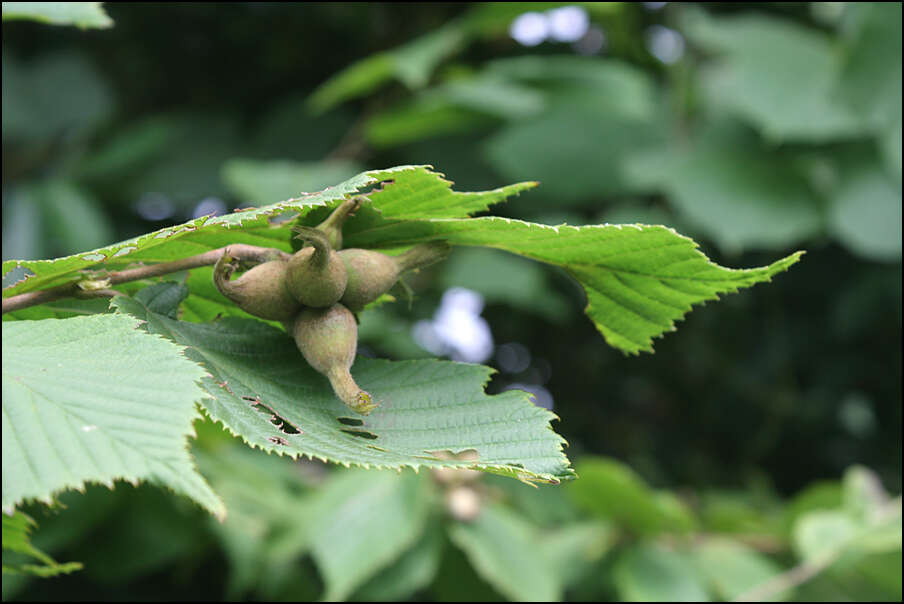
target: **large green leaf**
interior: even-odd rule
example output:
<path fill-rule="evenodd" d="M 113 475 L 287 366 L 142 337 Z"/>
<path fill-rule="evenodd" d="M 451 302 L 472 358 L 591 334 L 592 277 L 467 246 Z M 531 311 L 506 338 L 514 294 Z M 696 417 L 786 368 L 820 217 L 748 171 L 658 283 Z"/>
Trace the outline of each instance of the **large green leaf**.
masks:
<path fill-rule="evenodd" d="M 146 289 L 134 299 L 120 298 L 114 303 L 118 309 L 146 321 L 149 329 L 188 347 L 187 355 L 208 370 L 202 383 L 211 398 L 202 403 L 208 414 L 253 446 L 291 456 L 305 455 L 339 463 L 382 468 L 466 466 L 532 481 L 556 482 L 573 476 L 561 448 L 564 441 L 548 427 L 555 415 L 530 403 L 529 394 L 514 390 L 490 397 L 482 391 L 492 369 L 482 366 L 436 361 L 393 362 L 359 358 L 351 370 L 357 382 L 380 402 L 380 407 L 365 418 L 353 413 L 335 396 L 326 379 L 307 365 L 286 332 L 261 322 L 230 317 L 216 323 L 200 324 L 179 321 L 170 317 L 171 306 L 187 294 L 184 286 L 168 283 Z M 433 452 L 458 451 L 476 449 L 477 462 L 446 461 Z"/>
<path fill-rule="evenodd" d="M 194 403 L 204 395 L 198 384 L 204 370 L 182 357 L 182 347 L 136 329 L 136 319 L 122 315 L 104 314 L 69 319 L 3 323 L 2 506 L 8 511 L 26 500 L 52 501 L 55 494 L 66 489 L 80 489 L 89 481 L 113 486 L 113 480 L 150 481 L 190 497 L 219 517 L 226 514 L 221 502 L 197 472 L 186 448 L 186 438 L 193 434 L 191 423 L 198 415 Z"/>
<path fill-rule="evenodd" d="M 3 264 L 4 275 L 18 265 L 35 274 L 3 290 L 4 297 L 81 279 L 83 270 L 97 267 L 102 260 L 106 269 L 122 268 L 136 262 L 159 262 L 181 258 L 237 242 L 289 249 L 289 223 L 270 224 L 270 219 L 286 212 L 308 213 L 317 206 L 331 205 L 381 182 L 381 186 L 366 193 L 372 205 L 365 204 L 345 225 L 346 247 L 397 247 L 440 238 L 454 245 L 494 247 L 564 268 L 584 286 L 589 302 L 587 312 L 610 345 L 629 353 L 652 350 L 652 338 L 674 329 L 674 321 L 683 317 L 694 305 L 769 279 L 798 261 L 801 251 L 762 268 L 733 270 L 711 263 L 693 241 L 663 226 L 626 225 L 564 226 L 554 227 L 495 217 L 463 218 L 511 195 L 535 186 L 531 181 L 482 192 L 467 193 L 451 191 L 451 183 L 424 166 L 402 166 L 397 168 L 366 172 L 322 192 L 272 205 L 218 217 L 205 217 L 86 253 L 48 261 L 8 261 Z M 207 279 L 209 267 L 192 272 L 196 279 Z M 15 312 L 3 316 L 16 319 Z"/>
<path fill-rule="evenodd" d="M 348 246 L 370 247 L 391 244 L 411 244 L 432 239 L 446 239 L 450 244 L 494 247 L 564 268 L 584 286 L 589 302 L 586 312 L 610 345 L 628 353 L 652 350 L 652 338 L 675 329 L 674 322 L 691 310 L 692 305 L 718 298 L 718 294 L 731 292 L 765 281 L 797 262 L 803 252 L 797 252 L 766 267 L 738 270 L 717 266 L 697 249 L 696 243 L 666 227 L 642 225 L 547 226 L 498 217 L 409 221 L 387 221 L 374 216 L 367 220 L 361 220 L 348 224 L 346 242 Z"/>
<path fill-rule="evenodd" d="M 463 217 L 471 213 L 483 210 L 513 194 L 534 187 L 536 183 L 521 183 L 489 191 L 468 193 L 451 191 L 451 183 L 425 166 L 402 166 L 383 170 L 365 172 L 320 192 L 262 207 L 215 217 L 206 216 L 94 250 L 52 260 L 9 260 L 3 262 L 2 270 L 5 275 L 16 266 L 26 268 L 33 275 L 3 290 L 3 297 L 44 288 L 83 278 L 79 271 L 101 268 L 111 270 L 120 269 L 138 262 L 151 263 L 170 261 L 201 253 L 233 243 L 244 243 L 290 250 L 289 242 L 292 235 L 287 224 L 271 224 L 271 219 L 289 213 L 306 214 L 317 207 L 330 206 L 383 182 L 383 187 L 368 194 L 374 206 L 387 218 L 416 219 Z"/>
<path fill-rule="evenodd" d="M 2 2 L 2 20 L 25 19 L 56 25 L 73 25 L 83 28 L 108 28 L 114 24 L 102 7 L 102 2 Z"/>

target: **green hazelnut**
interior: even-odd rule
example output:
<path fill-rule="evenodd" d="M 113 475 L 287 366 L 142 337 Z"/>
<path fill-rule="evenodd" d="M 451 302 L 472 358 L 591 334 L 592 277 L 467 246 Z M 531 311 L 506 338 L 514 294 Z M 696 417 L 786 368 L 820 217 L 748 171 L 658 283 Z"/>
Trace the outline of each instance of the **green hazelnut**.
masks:
<path fill-rule="evenodd" d="M 285 286 L 289 294 L 296 300 L 305 306 L 321 308 L 329 307 L 339 301 L 345 291 L 347 280 L 347 274 L 345 266 L 331 246 L 325 234 L 313 228 L 297 226 L 292 228 L 302 238 L 311 243 L 311 247 L 304 247 L 294 254 L 288 261 Z"/>
<path fill-rule="evenodd" d="M 218 291 L 248 313 L 261 318 L 278 321 L 290 320 L 301 310 L 301 304 L 286 292 L 284 284 L 288 263 L 284 260 L 272 260 L 260 264 L 247 271 L 234 281 L 229 280 L 237 265 L 235 259 L 224 252 L 214 267 L 213 280 Z"/>
<path fill-rule="evenodd" d="M 328 308 L 307 308 L 301 311 L 295 320 L 293 327 L 293 336 L 297 346 L 308 363 L 316 370 L 328 378 L 337 397 L 353 410 L 364 415 L 368 414 L 377 406 L 370 394 L 358 387 L 351 375 L 350 370 L 355 358 L 357 346 L 357 326 L 354 316 L 344 305 L 338 303 Z"/>
<path fill-rule="evenodd" d="M 386 292 L 396 283 L 403 272 L 427 266 L 445 258 L 451 248 L 446 242 L 436 241 L 418 245 L 397 256 L 391 256 L 371 250 L 352 248 L 342 250 L 337 254 L 345 266 L 347 274 L 347 283 L 341 302 L 351 310 L 357 312 Z"/>

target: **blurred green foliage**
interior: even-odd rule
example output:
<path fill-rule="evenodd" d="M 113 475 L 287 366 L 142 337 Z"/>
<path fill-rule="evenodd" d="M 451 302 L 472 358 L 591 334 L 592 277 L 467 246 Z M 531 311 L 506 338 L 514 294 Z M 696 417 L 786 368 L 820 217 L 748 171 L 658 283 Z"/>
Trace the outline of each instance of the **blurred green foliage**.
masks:
<path fill-rule="evenodd" d="M 208 212 L 269 203 L 339 182 L 360 170 L 429 162 L 464 190 L 489 189 L 520 180 L 539 180 L 542 186 L 492 210 L 498 215 L 553 224 L 609 221 L 665 224 L 695 238 L 720 265 L 757 266 L 800 248 L 809 252 L 794 273 L 690 315 L 680 330 L 657 343 L 657 354 L 628 359 L 606 346 L 583 315 L 580 289 L 562 272 L 494 250 L 456 250 L 448 261 L 410 280 L 415 296 L 362 315 L 362 352 L 398 359 L 427 356 L 412 334 L 436 315 L 443 292 L 457 286 L 477 291 L 496 345 L 491 393 L 513 386 L 548 393 L 581 479 L 564 486 L 533 488 L 496 478 L 345 470 L 252 452 L 212 424 L 200 421 L 194 451 L 200 469 L 227 504 L 230 518 L 221 525 L 186 501 L 145 486 L 64 494 L 57 509 L 28 508 L 38 527 L 29 538 L 36 551 L 85 564 L 83 571 L 42 581 L 4 574 L 3 599 L 350 599 L 354 600 L 691 599 L 901 600 L 901 519 L 901 486 L 901 5 L 872 3 L 666 4 L 581 3 L 589 25 L 579 40 L 522 46 L 507 33 L 517 17 L 530 10 L 551 17 L 561 3 L 393 4 L 108 4 L 112 28 L 80 30 L 8 18 L 3 4 L 3 258 L 47 258 L 78 252 Z M 800 586 L 780 582 L 792 567 L 811 574 Z"/>

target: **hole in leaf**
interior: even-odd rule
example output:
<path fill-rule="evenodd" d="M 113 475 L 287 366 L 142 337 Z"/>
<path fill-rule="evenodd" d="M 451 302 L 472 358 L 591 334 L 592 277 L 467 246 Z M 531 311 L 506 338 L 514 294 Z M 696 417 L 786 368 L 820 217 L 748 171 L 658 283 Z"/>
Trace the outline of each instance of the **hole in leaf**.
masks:
<path fill-rule="evenodd" d="M 269 441 L 275 444 L 287 446 L 289 445 L 289 443 L 285 438 L 281 437 L 277 437 L 271 436 L 272 437 L 268 437 L 268 441 Z"/>
<path fill-rule="evenodd" d="M 276 411 L 264 403 L 258 398 L 251 398 L 243 395 L 244 400 L 252 401 L 251 407 L 260 412 L 269 416 L 270 423 L 285 434 L 291 435 L 304 434 L 302 431 L 288 420 L 279 415 Z"/>
<path fill-rule="evenodd" d="M 367 439 L 371 440 L 379 438 L 377 435 L 367 431 L 359 430 L 341 429 L 342 432 L 349 434 L 353 436 Z"/>
<path fill-rule="evenodd" d="M 363 425 L 364 421 L 358 418 L 346 417 L 338 417 L 336 420 L 345 425 L 354 426 L 359 426 Z"/>

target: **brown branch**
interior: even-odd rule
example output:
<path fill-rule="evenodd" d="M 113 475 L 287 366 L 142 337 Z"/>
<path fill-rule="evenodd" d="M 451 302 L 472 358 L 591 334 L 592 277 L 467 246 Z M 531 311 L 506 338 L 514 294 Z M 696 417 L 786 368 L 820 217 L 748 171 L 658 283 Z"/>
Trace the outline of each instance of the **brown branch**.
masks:
<path fill-rule="evenodd" d="M 171 273 L 215 264 L 227 249 L 229 254 L 245 263 L 252 265 L 279 258 L 287 259 L 291 255 L 276 249 L 240 244 L 234 244 L 193 256 L 174 261 L 116 271 L 100 276 L 93 276 L 90 281 L 100 283 L 99 287 L 84 288 L 87 279 L 81 279 L 51 288 L 11 296 L 2 300 L 2 314 L 68 297 L 88 297 L 112 295 L 109 286 L 116 285 L 127 282 L 158 277 Z"/>

